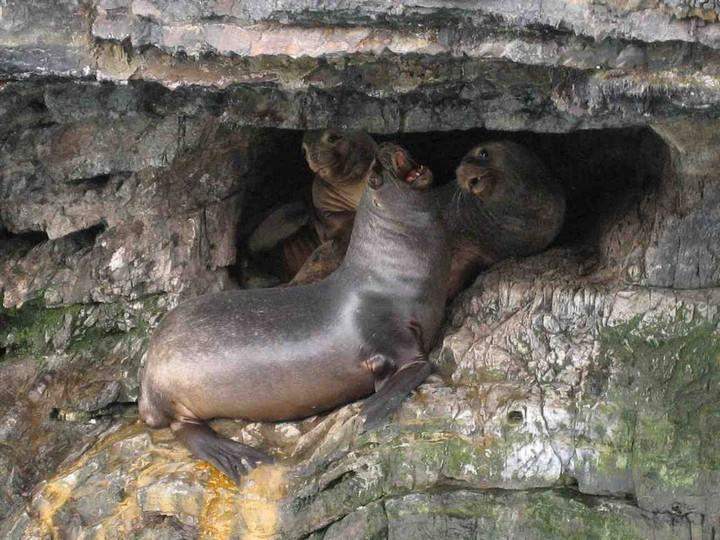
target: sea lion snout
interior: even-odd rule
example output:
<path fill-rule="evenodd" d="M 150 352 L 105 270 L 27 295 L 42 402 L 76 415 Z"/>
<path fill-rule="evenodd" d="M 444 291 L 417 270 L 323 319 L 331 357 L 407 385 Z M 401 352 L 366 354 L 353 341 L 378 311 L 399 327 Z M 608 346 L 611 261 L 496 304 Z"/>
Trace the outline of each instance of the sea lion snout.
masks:
<path fill-rule="evenodd" d="M 410 184 L 416 189 L 423 190 L 428 188 L 432 185 L 434 177 L 432 171 L 427 167 L 423 165 L 418 165 L 409 171 L 405 176 L 405 181 Z"/>
<path fill-rule="evenodd" d="M 496 174 L 485 166 L 479 165 L 469 160 L 464 160 L 456 170 L 456 177 L 458 185 L 461 189 L 470 193 L 477 197 L 485 198 L 491 195 L 497 182 Z"/>

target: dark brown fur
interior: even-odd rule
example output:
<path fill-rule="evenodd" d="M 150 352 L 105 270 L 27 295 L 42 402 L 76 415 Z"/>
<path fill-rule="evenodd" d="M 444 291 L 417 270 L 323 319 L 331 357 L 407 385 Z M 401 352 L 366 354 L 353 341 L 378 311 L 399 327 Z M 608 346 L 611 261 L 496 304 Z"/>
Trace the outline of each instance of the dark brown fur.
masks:
<path fill-rule="evenodd" d="M 166 316 L 151 339 L 141 380 L 140 416 L 150 427 L 171 427 L 176 437 L 198 458 L 209 461 L 237 481 L 245 470 L 270 459 L 255 449 L 217 435 L 206 422 L 214 417 L 226 417 L 265 421 L 290 420 L 309 416 L 373 394 L 363 405 L 361 413 L 366 427 L 376 424 L 399 405 L 402 399 L 431 372 L 426 355 L 436 336 L 443 317 L 448 262 L 447 243 L 438 211 L 421 179 L 407 174 L 417 167 L 403 148 L 384 144 L 368 177 L 368 185 L 359 207 L 346 256 L 338 271 L 317 284 L 287 288 L 236 290 L 203 296 L 183 303 Z"/>
<path fill-rule="evenodd" d="M 563 190 L 536 156 L 522 145 L 507 141 L 480 144 L 468 152 L 457 168 L 455 181 L 449 183 L 435 191 L 437 200 L 452 246 L 448 293 L 448 298 L 452 299 L 477 276 L 480 271 L 503 259 L 536 253 L 546 248 L 558 234 L 564 218 L 565 200 Z M 342 262 L 342 250 L 328 246 L 316 251 L 292 283 L 311 283 L 331 273 Z"/>
<path fill-rule="evenodd" d="M 506 258 L 524 256 L 542 251 L 555 239 L 563 223 L 565 208 L 565 196 L 561 186 L 549 173 L 538 157 L 523 145 L 509 141 L 481 143 L 467 153 L 457 168 L 455 181 L 437 191 L 445 225 L 452 242 L 452 263 L 448 296 L 452 298 L 475 277 L 480 270 Z"/>

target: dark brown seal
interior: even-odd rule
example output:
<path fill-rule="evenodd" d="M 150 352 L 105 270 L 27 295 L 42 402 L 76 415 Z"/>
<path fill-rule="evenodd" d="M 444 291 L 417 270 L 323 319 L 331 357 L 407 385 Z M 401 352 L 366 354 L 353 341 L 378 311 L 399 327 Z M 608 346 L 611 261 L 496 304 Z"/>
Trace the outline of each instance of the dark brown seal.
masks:
<path fill-rule="evenodd" d="M 312 186 L 312 199 L 316 221 L 316 230 L 321 242 L 345 236 L 349 236 L 357 208 L 364 190 L 377 148 L 375 142 L 367 133 L 360 131 L 352 131 L 346 132 L 334 129 L 329 129 L 322 131 L 307 131 L 303 139 L 303 148 L 308 165 L 315 174 Z"/>
<path fill-rule="evenodd" d="M 434 191 L 452 245 L 451 254 L 452 261 L 447 297 L 451 299 L 475 277 L 480 270 L 509 257 L 526 256 L 543 250 L 555 239 L 563 223 L 565 207 L 565 197 L 561 186 L 549 173 L 538 157 L 523 145 L 509 141 L 498 141 L 478 145 L 465 156 L 457 168 L 455 180 Z M 311 283 L 332 272 L 342 262 L 342 252 L 329 245 L 316 249 L 291 283 Z"/>
<path fill-rule="evenodd" d="M 203 296 L 183 303 L 166 316 L 151 339 L 141 380 L 140 416 L 150 427 L 171 427 L 175 435 L 198 458 L 209 461 L 235 480 L 248 468 L 269 459 L 255 449 L 220 436 L 205 423 L 215 417 L 243 418 L 260 421 L 290 420 L 309 416 L 375 393 L 363 403 L 361 411 L 366 427 L 374 425 L 398 406 L 403 398 L 431 372 L 426 356 L 443 318 L 448 261 L 447 244 L 437 208 L 426 188 L 430 177 L 402 148 L 386 144 L 380 149 L 361 200 L 344 263 L 330 277 L 313 285 L 284 288 L 231 291 Z"/>
<path fill-rule="evenodd" d="M 312 188 L 312 197 L 315 216 L 315 229 L 321 242 L 297 270 L 290 284 L 295 285 L 315 282 L 326 277 L 339 266 L 343 259 L 349 240 L 349 235 L 360 198 L 366 184 L 376 147 L 371 137 L 363 132 L 346 132 L 331 129 L 320 132 L 307 132 L 304 137 L 303 146 L 309 167 L 316 173 Z"/>
<path fill-rule="evenodd" d="M 455 182 L 438 189 L 438 200 L 442 210 L 443 220 L 452 243 L 452 264 L 447 295 L 452 298 L 475 277 L 480 270 L 506 258 L 531 255 L 545 249 L 556 237 L 563 223 L 565 210 L 565 198 L 563 188 L 549 173 L 539 158 L 523 145 L 508 140 L 479 144 L 466 154 L 457 168 Z"/>
<path fill-rule="evenodd" d="M 314 176 L 307 203 L 311 215 L 308 225 L 299 223 L 295 214 L 297 203 L 283 206 L 272 213 L 255 229 L 247 244 L 251 252 L 274 252 L 273 244 L 278 243 L 279 251 L 275 256 L 288 279 L 295 276 L 295 283 L 313 282 L 328 275 L 326 260 L 334 260 L 330 265 L 334 271 L 342 259 L 346 250 L 356 210 L 367 182 L 367 177 L 375 157 L 376 145 L 372 138 L 364 132 L 329 129 L 321 131 L 309 131 L 304 134 L 302 146 L 306 160 Z M 272 242 L 277 235 L 283 235 L 283 228 L 292 227 L 295 223 L 295 230 Z M 322 257 L 316 256 L 306 264 L 308 258 L 319 245 Z M 258 237 L 265 242 L 270 240 L 272 244 L 253 249 L 253 244 L 260 244 Z"/>

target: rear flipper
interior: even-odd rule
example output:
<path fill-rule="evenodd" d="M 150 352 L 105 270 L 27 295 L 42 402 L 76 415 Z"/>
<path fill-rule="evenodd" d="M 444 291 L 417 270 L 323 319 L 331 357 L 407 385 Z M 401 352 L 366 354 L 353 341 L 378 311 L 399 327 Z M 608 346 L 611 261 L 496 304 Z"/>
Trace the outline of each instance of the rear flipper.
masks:
<path fill-rule="evenodd" d="M 378 391 L 365 400 L 361 406 L 360 417 L 364 418 L 363 431 L 371 429 L 380 424 L 385 418 L 398 409 L 404 399 L 427 378 L 432 369 L 431 364 L 424 360 L 416 360 L 405 365 L 390 376 Z"/>
<path fill-rule="evenodd" d="M 176 438 L 190 450 L 194 457 L 211 463 L 236 483 L 240 482 L 241 476 L 260 464 L 273 462 L 272 458 L 261 452 L 246 445 L 221 436 L 211 429 L 207 424 L 175 421 L 170 426 Z"/>

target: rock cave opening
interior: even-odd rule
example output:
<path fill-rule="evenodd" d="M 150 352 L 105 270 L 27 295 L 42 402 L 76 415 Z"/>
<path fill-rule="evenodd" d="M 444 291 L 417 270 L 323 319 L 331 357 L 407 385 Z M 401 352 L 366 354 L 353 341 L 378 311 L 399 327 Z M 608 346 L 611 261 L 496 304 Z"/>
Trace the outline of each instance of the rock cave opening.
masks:
<path fill-rule="evenodd" d="M 467 151 L 481 142 L 508 140 L 522 144 L 532 150 L 546 165 L 563 186 L 567 199 L 565 222 L 559 235 L 550 247 L 568 247 L 585 257 L 595 256 L 611 230 L 630 215 L 639 216 L 640 227 L 646 226 L 641 207 L 653 203 L 670 159 L 668 147 L 658 134 L 648 127 L 631 127 L 572 131 L 567 133 L 510 132 L 481 129 L 387 134 L 370 133 L 377 142 L 396 141 L 409 149 L 412 155 L 433 169 L 436 184 L 454 181 L 456 167 Z M 262 129 L 264 144 L 250 173 L 252 180 L 247 191 L 239 231 L 238 261 L 233 271 L 236 281 L 243 285 L 239 267 L 248 255 L 247 240 L 258 225 L 273 209 L 287 203 L 308 201 L 313 175 L 304 160 L 301 148 L 303 130 Z M 288 275 L 278 268 L 281 263 L 278 258 L 266 253 L 255 261 L 262 269 L 274 275 L 279 282 L 289 280 Z"/>

